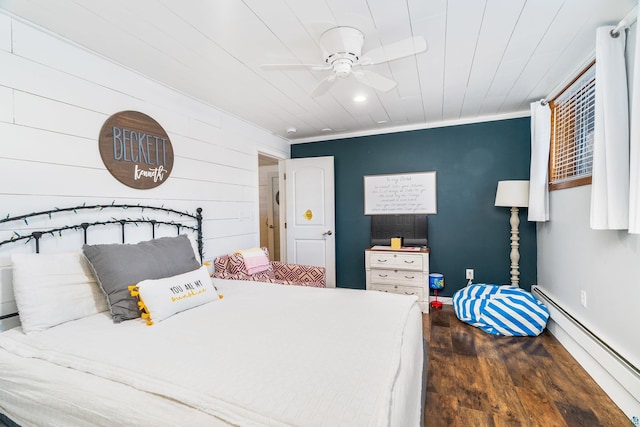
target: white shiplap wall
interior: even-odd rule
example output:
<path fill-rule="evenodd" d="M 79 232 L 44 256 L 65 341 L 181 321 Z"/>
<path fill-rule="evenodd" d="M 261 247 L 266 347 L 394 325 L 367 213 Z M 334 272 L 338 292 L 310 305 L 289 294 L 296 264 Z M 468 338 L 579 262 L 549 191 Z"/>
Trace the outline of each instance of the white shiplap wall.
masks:
<path fill-rule="evenodd" d="M 137 74 L 43 30 L 0 13 L 0 218 L 47 208 L 80 204 L 125 203 L 159 205 L 192 212 L 198 207 L 203 207 L 205 250 L 206 258 L 259 243 L 258 214 L 258 150 L 283 158 L 289 158 L 289 145 L 287 141 Z M 121 110 L 137 110 L 149 115 L 161 124 L 170 137 L 175 153 L 174 169 L 169 179 L 161 186 L 148 190 L 130 189 L 113 178 L 103 165 L 98 150 L 98 136 L 101 126 L 110 115 Z M 0 227 L 0 241 L 11 235 L 10 231 Z M 0 259 L 7 251 L 0 247 Z"/>

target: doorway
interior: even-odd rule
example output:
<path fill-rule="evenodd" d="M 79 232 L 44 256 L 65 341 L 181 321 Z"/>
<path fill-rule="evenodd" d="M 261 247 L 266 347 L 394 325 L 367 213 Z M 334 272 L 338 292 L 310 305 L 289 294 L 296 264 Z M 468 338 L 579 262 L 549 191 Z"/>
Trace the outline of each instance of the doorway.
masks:
<path fill-rule="evenodd" d="M 334 164 L 334 157 L 322 157 L 282 160 L 259 152 L 259 213 L 260 246 L 268 247 L 271 260 L 275 261 L 322 266 L 326 272 L 326 287 L 336 287 Z"/>
<path fill-rule="evenodd" d="M 260 224 L 260 246 L 267 247 L 272 261 L 281 261 L 280 228 L 280 203 L 279 172 L 278 159 L 259 153 L 259 202 Z"/>
<path fill-rule="evenodd" d="M 283 241 L 284 251 L 287 262 L 320 266 L 325 267 L 326 281 L 326 287 L 336 287 L 335 234 L 334 158 L 330 156 L 290 159 L 281 162 L 282 171 L 286 178 L 281 183 L 281 191 L 287 195 L 281 199 L 284 206 L 282 214 L 286 216 L 286 237 Z"/>

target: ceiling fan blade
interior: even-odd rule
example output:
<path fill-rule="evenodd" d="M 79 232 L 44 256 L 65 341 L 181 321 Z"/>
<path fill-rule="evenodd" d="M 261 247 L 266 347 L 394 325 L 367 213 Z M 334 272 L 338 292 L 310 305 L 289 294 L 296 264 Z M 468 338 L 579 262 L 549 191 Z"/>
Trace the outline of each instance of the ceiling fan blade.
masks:
<path fill-rule="evenodd" d="M 259 67 L 264 70 L 294 70 L 303 68 L 310 69 L 313 71 L 322 71 L 331 70 L 331 66 L 324 64 L 279 64 L 261 64 Z"/>
<path fill-rule="evenodd" d="M 397 84 L 397 82 L 393 80 L 371 71 L 365 70 L 354 72 L 353 73 L 357 80 L 358 80 L 364 84 L 382 92 L 386 92 L 392 90 Z"/>
<path fill-rule="evenodd" d="M 422 36 L 417 36 L 402 40 L 376 48 L 364 53 L 359 63 L 362 65 L 373 65 L 398 59 L 413 55 L 425 51 L 427 48 L 427 42 Z"/>
<path fill-rule="evenodd" d="M 326 92 L 336 80 L 336 75 L 332 74 L 321 81 L 314 89 L 310 94 L 312 97 L 316 97 L 326 93 Z"/>

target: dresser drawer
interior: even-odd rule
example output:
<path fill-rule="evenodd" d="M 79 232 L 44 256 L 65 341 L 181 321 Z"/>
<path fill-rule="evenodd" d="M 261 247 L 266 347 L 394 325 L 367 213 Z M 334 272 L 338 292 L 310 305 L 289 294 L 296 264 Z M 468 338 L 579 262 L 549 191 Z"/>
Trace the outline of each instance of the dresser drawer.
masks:
<path fill-rule="evenodd" d="M 366 289 L 399 294 L 414 295 L 418 298 L 418 302 L 423 313 L 429 313 L 429 293 L 428 288 L 429 266 L 429 255 L 430 251 L 427 247 L 419 250 L 390 250 L 370 249 L 365 251 Z"/>
<path fill-rule="evenodd" d="M 371 283 L 386 284 L 404 284 L 404 285 L 421 287 L 426 281 L 426 279 L 422 272 L 417 271 L 401 270 L 379 269 L 371 269 L 370 276 Z"/>
<path fill-rule="evenodd" d="M 383 284 L 372 284 L 370 289 L 373 290 L 392 293 L 399 294 L 409 295 L 413 295 L 417 296 L 420 301 L 424 299 L 423 291 L 422 287 L 415 287 L 399 285 Z"/>
<path fill-rule="evenodd" d="M 377 252 L 372 251 L 369 260 L 371 268 L 387 268 L 409 270 L 423 270 L 423 256 L 419 254 L 405 253 L 399 253 Z"/>

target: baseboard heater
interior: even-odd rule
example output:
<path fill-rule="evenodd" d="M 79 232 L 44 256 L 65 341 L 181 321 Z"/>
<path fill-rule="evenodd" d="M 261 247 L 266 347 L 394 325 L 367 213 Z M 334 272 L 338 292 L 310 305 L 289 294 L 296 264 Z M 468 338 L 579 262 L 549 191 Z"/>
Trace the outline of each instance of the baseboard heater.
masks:
<path fill-rule="evenodd" d="M 640 418 L 640 369 L 624 357 L 557 303 L 539 286 L 534 285 L 531 289 L 533 294 L 547 305 L 551 315 L 551 319 L 548 326 L 550 331 L 594 379 L 612 399 L 634 422 Z"/>

